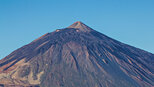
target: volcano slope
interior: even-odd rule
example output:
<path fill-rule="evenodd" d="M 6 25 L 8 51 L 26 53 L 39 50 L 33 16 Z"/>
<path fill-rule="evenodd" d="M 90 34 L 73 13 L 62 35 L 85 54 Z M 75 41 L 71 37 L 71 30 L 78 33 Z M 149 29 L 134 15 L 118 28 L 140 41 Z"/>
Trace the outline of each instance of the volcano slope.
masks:
<path fill-rule="evenodd" d="M 150 53 L 134 47 L 128 45 L 115 40 L 111 38 L 92 29 L 86 25 L 81 22 L 77 22 L 66 28 L 62 29 L 58 29 L 54 32 L 48 33 L 28 44 L 16 50 L 9 55 L 4 58 L 0 61 L 0 84 L 5 86 L 14 85 L 20 87 L 26 86 L 37 87 L 96 87 L 150 87 L 154 86 L 154 54 Z"/>

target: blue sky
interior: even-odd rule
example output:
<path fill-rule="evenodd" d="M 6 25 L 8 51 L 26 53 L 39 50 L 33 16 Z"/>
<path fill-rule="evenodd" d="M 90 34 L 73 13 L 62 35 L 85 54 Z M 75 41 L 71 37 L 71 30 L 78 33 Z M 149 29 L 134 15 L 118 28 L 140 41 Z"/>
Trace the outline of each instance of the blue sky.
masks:
<path fill-rule="evenodd" d="M 18 48 L 29 43 L 35 39 L 39 37 L 48 32 L 51 32 L 57 29 L 63 28 L 68 26 L 77 21 L 81 21 L 94 29 L 115 39 L 133 46 L 143 49 L 152 53 L 154 53 L 154 0 L 0 0 L 0 59 L 6 56 Z"/>

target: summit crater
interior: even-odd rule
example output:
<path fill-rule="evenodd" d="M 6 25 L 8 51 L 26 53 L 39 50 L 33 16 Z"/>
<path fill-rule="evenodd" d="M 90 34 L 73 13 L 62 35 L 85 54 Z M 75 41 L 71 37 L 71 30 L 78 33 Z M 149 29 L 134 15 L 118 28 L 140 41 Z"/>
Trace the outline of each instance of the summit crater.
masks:
<path fill-rule="evenodd" d="M 68 27 L 66 28 L 70 28 L 79 29 L 81 31 L 85 32 L 89 32 L 93 30 L 91 28 L 80 21 L 78 21 L 74 23 Z"/>

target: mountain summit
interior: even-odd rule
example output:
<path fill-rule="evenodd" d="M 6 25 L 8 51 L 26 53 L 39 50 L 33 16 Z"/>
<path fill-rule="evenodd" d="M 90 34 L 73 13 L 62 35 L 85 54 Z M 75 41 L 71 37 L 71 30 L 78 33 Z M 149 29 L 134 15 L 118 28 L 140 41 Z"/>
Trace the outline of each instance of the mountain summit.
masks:
<path fill-rule="evenodd" d="M 80 21 L 78 21 L 74 23 L 68 27 L 66 28 L 73 28 L 81 30 L 79 31 L 90 32 L 92 29 Z"/>
<path fill-rule="evenodd" d="M 13 86 L 14 87 L 73 87 L 154 87 L 154 54 L 139 49 L 120 42 L 111 38 L 92 29 L 86 25 L 81 22 L 76 22 L 68 27 L 63 29 L 59 29 L 53 32 L 46 34 L 26 45 L 16 50 L 1 60 L 0 61 L 0 86 L 9 87 Z"/>

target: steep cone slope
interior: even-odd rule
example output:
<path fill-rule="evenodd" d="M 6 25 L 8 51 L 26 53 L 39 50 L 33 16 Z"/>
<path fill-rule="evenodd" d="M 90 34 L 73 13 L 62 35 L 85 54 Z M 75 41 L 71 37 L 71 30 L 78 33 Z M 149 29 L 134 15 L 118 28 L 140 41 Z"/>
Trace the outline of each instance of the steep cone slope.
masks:
<path fill-rule="evenodd" d="M 152 54 L 134 47 L 124 44 L 106 36 L 92 29 L 81 22 L 77 22 L 72 25 L 64 29 L 60 29 L 55 31 L 51 33 L 48 33 L 30 43 L 30 44 L 24 46 L 18 49 L 0 61 L 0 84 L 7 85 L 29 86 L 52 87 L 150 87 L 154 86 L 154 55 Z"/>

